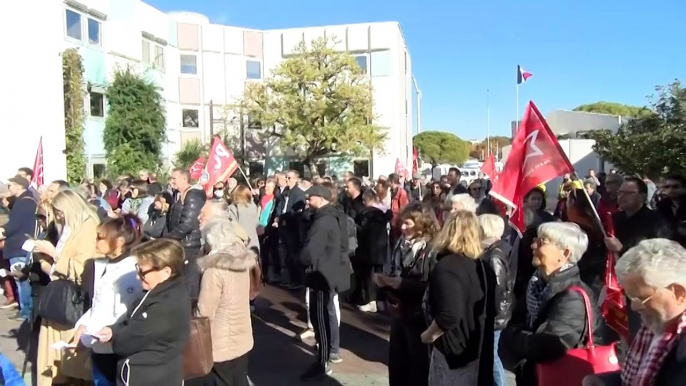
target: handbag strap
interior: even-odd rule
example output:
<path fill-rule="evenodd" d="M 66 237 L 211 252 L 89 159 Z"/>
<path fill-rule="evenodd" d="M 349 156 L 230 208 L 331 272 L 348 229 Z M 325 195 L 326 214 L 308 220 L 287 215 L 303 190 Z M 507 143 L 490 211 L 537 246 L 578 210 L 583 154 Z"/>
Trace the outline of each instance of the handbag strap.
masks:
<path fill-rule="evenodd" d="M 478 259 L 484 279 L 484 303 L 482 315 L 483 315 L 484 321 L 483 327 L 481 329 L 479 348 L 478 355 L 478 359 L 480 360 L 483 349 L 483 345 L 485 336 L 487 317 L 488 295 L 489 295 L 488 286 L 488 281 L 486 269 L 484 267 L 485 262 L 481 259 Z"/>
<path fill-rule="evenodd" d="M 581 295 L 584 302 L 586 316 L 587 347 L 594 347 L 595 345 L 593 339 L 593 331 L 592 322 L 593 316 L 590 304 L 590 300 L 586 292 L 581 287 L 577 286 L 570 286 L 569 290 L 577 292 Z"/>

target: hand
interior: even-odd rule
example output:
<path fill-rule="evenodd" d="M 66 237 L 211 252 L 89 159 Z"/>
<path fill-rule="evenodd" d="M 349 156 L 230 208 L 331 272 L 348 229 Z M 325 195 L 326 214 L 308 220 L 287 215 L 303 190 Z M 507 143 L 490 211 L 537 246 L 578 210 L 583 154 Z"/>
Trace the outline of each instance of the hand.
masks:
<path fill-rule="evenodd" d="M 616 237 L 612 236 L 610 237 L 606 237 L 604 240 L 605 245 L 607 249 L 611 252 L 615 252 L 616 253 L 620 252 L 623 248 L 623 246 L 619 240 Z"/>
<path fill-rule="evenodd" d="M 5 237 L 4 232 L 5 234 L 5 232 L 4 228 L 0 228 L 0 239 L 4 239 Z"/>
<path fill-rule="evenodd" d="M 109 218 L 116 218 L 118 217 L 117 212 L 116 214 L 113 210 L 109 209 L 111 210 L 108 210 L 107 214 Z"/>
<path fill-rule="evenodd" d="M 35 240 L 34 242 L 35 246 L 33 251 L 36 252 L 45 254 L 53 258 L 57 257 L 57 252 L 54 245 L 48 241 L 46 240 Z"/>
<path fill-rule="evenodd" d="M 427 344 L 431 344 L 435 341 L 436 337 L 433 334 L 432 335 L 428 329 L 421 334 L 421 339 L 422 343 Z"/>
<path fill-rule="evenodd" d="M 372 281 L 379 287 L 385 287 L 386 285 L 384 281 L 383 280 L 384 275 L 383 274 L 375 273 L 374 275 L 373 273 Z"/>
<path fill-rule="evenodd" d="M 79 345 L 81 340 L 81 336 L 85 333 L 86 327 L 87 326 L 82 325 L 77 328 L 71 341 L 69 342 L 70 344 Z"/>
<path fill-rule="evenodd" d="M 589 375 L 585 377 L 584 378 L 582 382 L 582 386 L 604 386 L 607 384 L 597 376 L 595 375 Z"/>
<path fill-rule="evenodd" d="M 109 342 L 112 338 L 113 333 L 110 327 L 105 327 L 95 334 L 94 335 L 100 342 L 104 343 Z"/>
<path fill-rule="evenodd" d="M 278 221 L 274 221 L 272 224 L 273 229 L 274 228 L 278 228 L 279 224 L 278 226 Z"/>

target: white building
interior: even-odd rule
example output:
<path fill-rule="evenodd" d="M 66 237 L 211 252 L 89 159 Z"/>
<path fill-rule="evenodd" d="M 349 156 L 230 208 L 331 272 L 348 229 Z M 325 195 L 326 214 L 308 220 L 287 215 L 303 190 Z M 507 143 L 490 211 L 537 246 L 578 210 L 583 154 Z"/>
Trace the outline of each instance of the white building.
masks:
<path fill-rule="evenodd" d="M 66 0 L 39 7 L 31 2 L 11 2 L 5 5 L 0 20 L 6 37 L 18 29 L 18 21 L 9 15 L 30 14 L 38 20 L 42 33 L 19 39 L 5 39 L 6 50 L 21 54 L 22 61 L 4 61 L 0 66 L 3 79 L 0 103 L 8 112 L 2 134 L 21 128 L 23 136 L 11 137 L 12 149 L 4 150 L 0 170 L 7 177 L 19 167 L 32 165 L 39 136 L 43 136 L 47 179 L 65 178 L 63 101 L 60 52 L 75 47 L 83 58 L 85 87 L 87 94 L 84 133 L 85 150 L 88 162 L 87 175 L 96 177 L 103 173 L 106 161 L 102 138 L 107 116 L 107 101 L 104 93 L 116 70 L 129 66 L 157 84 L 165 101 L 168 142 L 165 146 L 165 157 L 170 160 L 184 142 L 195 138 L 209 142 L 212 125 L 215 132 L 223 128 L 236 129 L 236 120 L 225 114 L 226 108 L 241 96 L 247 81 L 262 81 L 293 49 L 300 41 L 308 41 L 323 36 L 335 36 L 339 42 L 337 47 L 356 56 L 358 64 L 369 74 L 374 91 L 375 123 L 389 130 L 384 153 L 358 159 L 331 158 L 322 161 L 319 170 L 333 175 L 354 169 L 358 174 L 376 176 L 393 172 L 397 158 L 409 168 L 412 157 L 412 148 L 414 91 L 410 56 L 398 22 L 387 22 L 263 31 L 213 24 L 205 16 L 188 12 L 164 13 L 139 0 Z M 279 154 L 271 143 L 261 143 L 248 127 L 245 136 L 251 171 L 268 173 L 289 168 L 300 168 L 292 154 Z M 35 90 L 41 90 L 40 113 L 30 101 L 35 98 Z M 210 102 L 213 106 L 214 126 L 210 122 Z"/>

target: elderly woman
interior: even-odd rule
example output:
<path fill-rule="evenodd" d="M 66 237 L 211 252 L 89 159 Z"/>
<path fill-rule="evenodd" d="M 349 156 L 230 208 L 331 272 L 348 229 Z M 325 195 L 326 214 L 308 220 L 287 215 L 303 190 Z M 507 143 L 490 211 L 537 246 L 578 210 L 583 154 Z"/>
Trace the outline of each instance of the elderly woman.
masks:
<path fill-rule="evenodd" d="M 136 386 L 161 385 L 180 386 L 183 381 L 183 351 L 189 334 L 191 315 L 191 302 L 183 281 L 184 249 L 179 242 L 167 239 L 156 239 L 135 247 L 130 253 L 138 258 L 137 273 L 145 293 L 139 301 L 135 302 L 122 320 L 97 332 L 93 336 L 102 343 L 112 342 L 112 350 L 119 358 L 117 365 L 117 385 Z"/>
<path fill-rule="evenodd" d="M 509 257 L 509 246 L 502 241 L 502 237 L 505 227 L 504 221 L 501 216 L 493 214 L 481 214 L 478 221 L 482 231 L 482 245 L 484 252 L 482 258 L 493 270 L 496 278 L 495 297 L 495 309 L 496 307 L 494 342 L 494 385 L 499 386 L 507 385 L 504 368 L 498 354 L 498 344 L 501 332 L 507 325 L 511 317 L 514 306 L 514 297 L 513 293 L 515 274 L 511 268 Z"/>
<path fill-rule="evenodd" d="M 466 193 L 456 194 L 451 197 L 451 213 L 455 213 L 462 210 L 474 213 L 476 212 L 477 206 L 476 202 L 473 197 Z"/>
<path fill-rule="evenodd" d="M 620 283 L 631 302 L 631 307 L 640 314 L 643 324 L 633 341 L 622 371 L 587 377 L 584 381 L 585 386 L 657 385 L 662 386 L 683 385 L 686 378 L 686 368 L 683 355 L 686 349 L 686 250 L 676 242 L 665 239 L 649 239 L 628 250 L 616 264 L 616 273 Z"/>
<path fill-rule="evenodd" d="M 591 291 L 581 280 L 577 263 L 588 247 L 588 237 L 577 224 L 565 222 L 543 223 L 538 228 L 537 236 L 531 246 L 533 253 L 533 265 L 537 268 L 528 285 L 525 301 L 519 303 L 515 315 L 506 329 L 502 331 L 500 338 L 500 352 L 505 359 L 518 364 L 516 370 L 517 384 L 526 385 L 536 385 L 535 365 L 540 362 L 551 361 L 561 358 L 571 348 L 583 347 L 586 340 L 586 317 L 585 304 L 581 294 L 569 288 L 573 286 L 578 287 L 585 291 L 590 299 L 594 298 Z M 594 330 L 599 333 L 601 321 L 595 302 L 591 302 Z M 593 337 L 600 343 L 600 337 Z"/>
<path fill-rule="evenodd" d="M 203 271 L 198 306 L 196 314 L 210 318 L 211 325 L 214 366 L 206 376 L 185 381 L 187 386 L 214 385 L 248 386 L 248 354 L 253 347 L 253 341 L 250 311 L 250 270 L 256 263 L 256 253 L 245 246 L 244 242 L 236 235 L 235 224 L 225 216 L 215 215 L 204 222 L 201 231 L 206 245 L 210 251 L 207 256 L 200 258 L 198 263 Z"/>
<path fill-rule="evenodd" d="M 428 287 L 425 295 L 424 306 L 428 327 L 421 335 L 422 342 L 433 345 L 429 375 L 429 386 L 453 386 L 464 385 L 493 386 L 493 371 L 494 303 L 495 281 L 492 270 L 480 258 L 483 252 L 478 219 L 474 213 L 461 210 L 450 216 L 443 229 L 438 235 L 433 245 L 437 252 L 437 262 L 429 277 Z"/>

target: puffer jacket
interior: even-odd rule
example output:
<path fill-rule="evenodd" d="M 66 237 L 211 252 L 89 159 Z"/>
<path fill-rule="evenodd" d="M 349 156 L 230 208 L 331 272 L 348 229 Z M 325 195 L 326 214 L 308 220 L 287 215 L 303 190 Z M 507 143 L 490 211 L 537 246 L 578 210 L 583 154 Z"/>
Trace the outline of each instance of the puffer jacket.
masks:
<path fill-rule="evenodd" d="M 511 271 L 507 252 L 503 250 L 502 240 L 498 240 L 485 247 L 484 253 L 481 259 L 489 264 L 496 276 L 495 300 L 496 311 L 495 322 L 495 330 L 500 330 L 506 327 L 512 315 L 514 304 L 514 295 L 513 291 L 515 279 L 515 273 Z"/>
<path fill-rule="evenodd" d="M 225 362 L 242 356 L 253 349 L 253 336 L 250 311 L 250 269 L 255 266 L 258 257 L 253 251 L 242 246 L 236 246 L 226 250 L 212 252 L 208 255 L 198 259 L 198 263 L 203 272 L 197 310 L 197 315 L 209 317 L 211 324 L 213 358 L 215 363 Z"/>
<path fill-rule="evenodd" d="M 183 201 L 181 200 L 176 201 L 171 207 L 168 216 L 167 230 L 163 237 L 179 240 L 184 248 L 200 248 L 202 245 L 198 218 L 206 199 L 206 193 L 201 189 L 190 187 L 183 197 Z"/>

